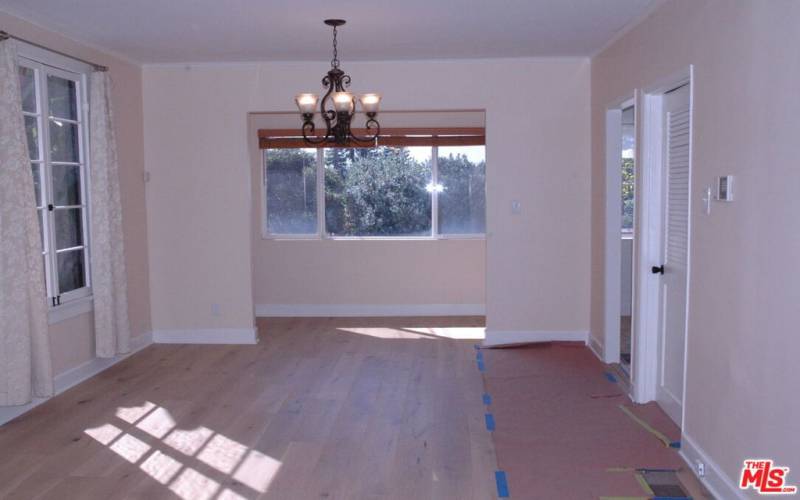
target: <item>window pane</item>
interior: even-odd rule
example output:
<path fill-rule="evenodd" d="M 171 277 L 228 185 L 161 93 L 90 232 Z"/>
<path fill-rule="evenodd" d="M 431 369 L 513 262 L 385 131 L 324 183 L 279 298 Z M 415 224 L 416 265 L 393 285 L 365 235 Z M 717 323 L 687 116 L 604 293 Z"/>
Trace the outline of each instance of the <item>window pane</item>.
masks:
<path fill-rule="evenodd" d="M 78 125 L 53 119 L 50 119 L 50 145 L 51 161 L 60 162 L 79 162 L 78 131 Z"/>
<path fill-rule="evenodd" d="M 621 187 L 622 199 L 621 214 L 622 218 L 621 223 L 623 233 L 632 233 L 634 224 L 635 190 L 634 149 L 635 149 L 634 108 L 630 107 L 623 110 L 622 115 L 622 169 L 621 174 L 622 182 Z"/>
<path fill-rule="evenodd" d="M 56 246 L 57 250 L 79 246 L 83 245 L 82 224 L 82 209 L 56 209 L 55 218 Z"/>
<path fill-rule="evenodd" d="M 43 225 L 44 210 L 42 209 L 38 209 L 37 212 L 37 216 L 39 224 L 40 240 L 43 252 L 44 250 L 45 252 L 44 235 L 44 229 L 43 231 L 44 223 Z"/>
<path fill-rule="evenodd" d="M 83 249 L 61 253 L 57 255 L 58 265 L 58 273 L 59 293 L 62 294 L 85 286 L 84 257 Z"/>
<path fill-rule="evenodd" d="M 43 206 L 41 187 L 42 183 L 41 178 L 42 169 L 40 164 L 31 164 L 32 171 L 32 175 L 34 183 L 36 204 L 37 207 Z"/>
<path fill-rule="evenodd" d="M 266 152 L 267 198 L 267 229 L 269 234 L 315 234 L 317 230 L 316 160 L 316 149 L 271 149 Z"/>
<path fill-rule="evenodd" d="M 32 116 L 24 116 L 28 148 L 30 159 L 35 160 L 40 159 L 39 144 L 39 133 L 37 121 L 37 118 Z"/>
<path fill-rule="evenodd" d="M 56 206 L 77 205 L 81 205 L 80 178 L 80 167 L 76 165 L 52 165 L 52 175 L 54 202 Z"/>
<path fill-rule="evenodd" d="M 35 71 L 32 69 L 20 66 L 19 68 L 22 99 L 22 107 L 23 111 L 34 113 L 37 113 L 35 78 Z"/>
<path fill-rule="evenodd" d="M 325 161 L 326 230 L 328 234 L 342 236 L 427 236 L 431 234 L 431 196 L 427 188 L 431 180 L 431 147 L 409 147 L 405 148 L 379 147 L 375 148 L 331 148 L 324 151 Z"/>
<path fill-rule="evenodd" d="M 485 189 L 486 170 L 485 165 L 485 146 L 459 146 L 457 147 L 440 147 L 438 151 L 438 221 L 440 234 L 480 234 L 485 233 L 486 224 L 485 211 L 486 204 Z"/>
<path fill-rule="evenodd" d="M 48 90 L 49 112 L 50 116 L 74 120 L 78 120 L 77 105 L 76 82 L 55 76 L 48 76 Z"/>

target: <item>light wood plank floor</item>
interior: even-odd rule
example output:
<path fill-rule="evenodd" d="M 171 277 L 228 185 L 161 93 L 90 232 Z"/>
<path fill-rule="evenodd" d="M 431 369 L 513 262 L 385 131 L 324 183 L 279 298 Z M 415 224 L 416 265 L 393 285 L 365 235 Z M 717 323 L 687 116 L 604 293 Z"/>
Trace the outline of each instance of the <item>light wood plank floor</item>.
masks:
<path fill-rule="evenodd" d="M 154 345 L 0 428 L 0 498 L 92 499 L 133 498 L 233 499 L 240 498 L 297 499 L 486 499 L 495 497 L 494 472 L 497 466 L 491 436 L 484 427 L 483 380 L 475 362 L 474 340 L 455 340 L 445 337 L 470 335 L 482 324 L 479 318 L 386 318 L 377 319 L 271 319 L 259 321 L 260 343 L 255 346 Z"/>

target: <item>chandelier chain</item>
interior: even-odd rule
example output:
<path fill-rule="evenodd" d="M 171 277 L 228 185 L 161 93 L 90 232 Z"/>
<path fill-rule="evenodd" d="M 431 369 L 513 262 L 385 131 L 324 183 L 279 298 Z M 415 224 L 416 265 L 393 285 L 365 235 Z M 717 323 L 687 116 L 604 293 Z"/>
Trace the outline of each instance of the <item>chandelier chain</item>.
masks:
<path fill-rule="evenodd" d="M 338 69 L 339 65 L 338 55 L 337 38 L 337 28 L 335 25 L 333 28 L 333 58 L 331 62 L 332 67 Z"/>

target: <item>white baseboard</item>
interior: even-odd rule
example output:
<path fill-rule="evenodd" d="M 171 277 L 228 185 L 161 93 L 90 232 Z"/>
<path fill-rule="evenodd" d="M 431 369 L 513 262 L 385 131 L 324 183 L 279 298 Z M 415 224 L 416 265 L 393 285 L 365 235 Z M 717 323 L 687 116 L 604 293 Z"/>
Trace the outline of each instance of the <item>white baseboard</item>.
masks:
<path fill-rule="evenodd" d="M 153 332 L 153 342 L 160 344 L 256 344 L 258 340 L 257 332 L 256 328 L 246 328 L 244 329 L 203 329 L 181 330 L 157 330 Z"/>
<path fill-rule="evenodd" d="M 147 333 L 130 339 L 131 352 L 123 355 L 119 355 L 112 358 L 95 358 L 59 374 L 54 377 L 54 396 L 58 395 L 105 370 L 148 346 L 153 343 L 151 334 Z M 32 402 L 25 405 L 4 407 L 0 407 L 0 426 L 29 411 L 39 405 L 49 400 L 49 398 L 35 398 Z"/>
<path fill-rule="evenodd" d="M 557 341 L 574 341 L 586 343 L 588 338 L 588 331 L 493 331 L 487 329 L 485 339 L 482 345 L 489 346 L 498 346 L 531 343 Z"/>
<path fill-rule="evenodd" d="M 386 305 L 372 304 L 334 304 L 330 305 L 320 304 L 261 304 L 256 306 L 256 317 L 381 317 L 404 316 L 481 316 L 485 315 L 485 304 L 390 304 Z"/>
<path fill-rule="evenodd" d="M 690 470 L 696 474 L 696 466 L 698 462 L 704 463 L 705 473 L 704 477 L 697 477 L 714 497 L 720 499 L 744 499 L 748 498 L 732 479 L 724 473 L 721 469 L 696 442 L 696 441 L 684 432 L 681 437 L 681 442 L 680 455 L 688 465 Z"/>
<path fill-rule="evenodd" d="M 588 334 L 588 340 L 587 344 L 589 348 L 602 363 L 606 364 L 603 354 L 604 348 L 594 336 Z"/>

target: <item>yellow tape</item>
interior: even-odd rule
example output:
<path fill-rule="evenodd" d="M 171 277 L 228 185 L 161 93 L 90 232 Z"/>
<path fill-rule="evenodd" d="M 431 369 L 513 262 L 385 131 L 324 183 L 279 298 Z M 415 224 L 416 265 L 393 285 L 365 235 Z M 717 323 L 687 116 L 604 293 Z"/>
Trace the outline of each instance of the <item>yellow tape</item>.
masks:
<path fill-rule="evenodd" d="M 627 467 L 612 467 L 605 470 L 608 472 L 613 472 L 615 473 L 620 472 L 618 473 L 625 472 L 633 472 L 637 470 L 638 469 Z"/>
<path fill-rule="evenodd" d="M 643 489 L 645 493 L 649 495 L 653 495 L 654 493 L 647 482 L 646 481 L 642 474 L 638 472 L 637 471 L 634 475 L 637 481 Z"/>
<path fill-rule="evenodd" d="M 628 408 L 623 405 L 618 405 L 620 409 L 641 426 L 646 430 L 652 434 L 662 442 L 666 447 L 670 447 L 671 440 L 666 436 L 662 433 L 655 429 L 649 424 L 631 412 Z"/>

